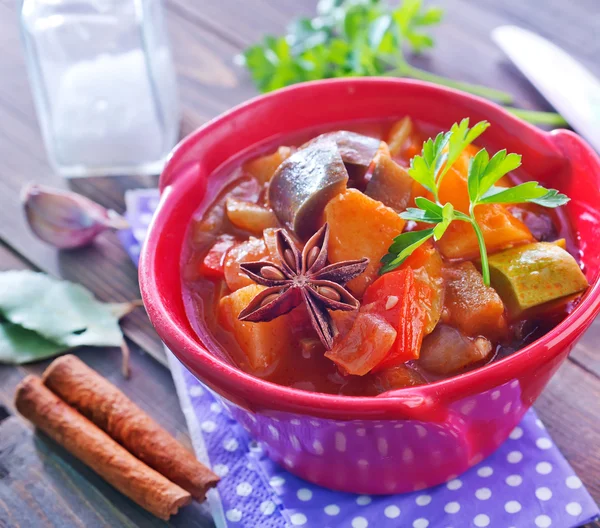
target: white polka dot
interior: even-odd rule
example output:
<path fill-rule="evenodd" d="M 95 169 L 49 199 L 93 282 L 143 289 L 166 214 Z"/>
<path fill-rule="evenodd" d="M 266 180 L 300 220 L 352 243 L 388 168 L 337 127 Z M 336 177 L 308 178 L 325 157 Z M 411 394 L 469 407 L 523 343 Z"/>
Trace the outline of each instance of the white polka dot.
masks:
<path fill-rule="evenodd" d="M 519 475 L 511 475 L 506 478 L 506 484 L 513 487 L 519 486 L 522 482 L 522 477 Z"/>
<path fill-rule="evenodd" d="M 576 517 L 580 515 L 582 512 L 582 507 L 579 503 L 575 502 L 572 502 L 566 505 L 566 511 L 571 515 Z"/>
<path fill-rule="evenodd" d="M 413 528 L 426 528 L 429 526 L 429 522 L 427 519 L 423 518 L 418 518 L 420 519 L 416 519 L 413 523 Z"/>
<path fill-rule="evenodd" d="M 288 457 L 285 457 L 283 460 L 284 464 L 289 468 L 293 468 L 294 467 L 294 463 L 293 460 Z"/>
<path fill-rule="evenodd" d="M 211 433 L 215 431 L 217 426 L 215 422 L 208 420 L 203 422 L 202 421 L 201 428 L 202 430 L 207 433 Z"/>
<path fill-rule="evenodd" d="M 295 450 L 300 451 L 301 448 L 300 443 L 298 439 L 295 435 L 291 435 L 290 438 L 290 442 L 292 446 Z"/>
<path fill-rule="evenodd" d="M 250 414 L 245 415 L 250 419 L 251 422 L 256 423 L 257 421 L 257 420 L 254 415 Z"/>
<path fill-rule="evenodd" d="M 320 423 L 314 420 L 310 420 L 312 421 L 309 421 L 310 425 L 312 425 L 314 427 L 320 427 Z"/>
<path fill-rule="evenodd" d="M 332 504 L 325 507 L 324 510 L 325 513 L 330 516 L 335 516 L 339 514 L 340 512 L 340 508 L 337 504 Z"/>
<path fill-rule="evenodd" d="M 379 453 L 382 457 L 383 457 L 387 456 L 388 452 L 388 443 L 386 439 L 387 438 L 378 438 L 377 441 L 377 445 Z"/>
<path fill-rule="evenodd" d="M 427 436 L 427 431 L 422 425 L 418 424 L 414 426 L 418 436 L 420 437 L 418 438 L 423 438 Z"/>
<path fill-rule="evenodd" d="M 344 422 L 335 422 L 335 425 L 338 427 L 345 427 L 346 425 L 346 423 Z"/>
<path fill-rule="evenodd" d="M 212 402 L 210 406 L 210 410 L 214 413 L 218 414 L 221 413 L 221 406 L 216 402 Z"/>
<path fill-rule="evenodd" d="M 462 486 L 462 481 L 458 479 L 454 479 L 450 481 L 446 485 L 449 490 L 457 490 L 461 488 Z"/>
<path fill-rule="evenodd" d="M 324 449 L 320 441 L 319 440 L 315 440 L 313 443 L 313 448 L 315 452 L 317 455 L 321 455 L 324 453 Z"/>
<path fill-rule="evenodd" d="M 224 441 L 223 444 L 224 449 L 225 449 L 230 452 L 236 451 L 238 447 L 238 443 L 236 439 L 232 438 L 231 438 Z"/>
<path fill-rule="evenodd" d="M 519 380 L 514 380 L 510 383 L 510 387 L 513 388 L 517 388 L 519 385 Z"/>
<path fill-rule="evenodd" d="M 543 437 L 537 439 L 536 444 L 539 449 L 546 450 L 551 448 L 552 447 L 552 443 L 550 439 L 545 437 Z"/>
<path fill-rule="evenodd" d="M 518 501 L 512 500 L 506 503 L 504 507 L 506 512 L 509 513 L 513 514 L 519 512 L 522 508 L 521 504 Z"/>
<path fill-rule="evenodd" d="M 476 406 L 477 402 L 474 400 L 470 400 L 465 403 L 461 406 L 460 410 L 462 414 L 468 415 L 473 411 Z"/>
<path fill-rule="evenodd" d="M 507 461 L 510 463 L 517 463 L 521 461 L 523 457 L 523 454 L 519 451 L 511 451 L 507 456 Z"/>
<path fill-rule="evenodd" d="M 146 228 L 138 228 L 133 230 L 134 237 L 139 241 L 143 241 L 145 238 L 147 230 Z"/>
<path fill-rule="evenodd" d="M 369 523 L 368 522 L 364 517 L 355 517 L 354 519 L 353 517 L 351 524 L 352 528 L 367 528 Z"/>
<path fill-rule="evenodd" d="M 272 425 L 268 425 L 268 428 L 273 438 L 278 439 L 279 437 L 279 433 L 277 429 Z"/>
<path fill-rule="evenodd" d="M 306 488 L 302 488 L 297 491 L 297 496 L 299 500 L 303 501 L 307 501 L 311 500 L 313 495 L 312 491 Z"/>
<path fill-rule="evenodd" d="M 193 385 L 195 386 L 190 387 L 189 392 L 190 396 L 194 397 L 198 397 L 204 394 L 204 391 L 202 387 L 198 385 Z"/>
<path fill-rule="evenodd" d="M 231 509 L 226 512 L 226 517 L 229 521 L 234 522 L 238 522 L 240 521 L 242 517 L 242 513 L 240 510 L 236 509 Z"/>
<path fill-rule="evenodd" d="M 403 450 L 402 454 L 402 458 L 405 463 L 411 463 L 414 459 L 414 454 L 412 450 L 408 447 Z"/>
<path fill-rule="evenodd" d="M 249 483 L 245 482 L 242 482 L 236 486 L 236 494 L 239 496 L 245 497 L 250 495 L 252 491 L 252 487 Z"/>
<path fill-rule="evenodd" d="M 373 427 L 376 429 L 380 429 L 384 427 L 384 425 L 382 424 L 378 424 Z"/>
<path fill-rule="evenodd" d="M 579 478 L 579 477 L 572 475 L 574 476 L 569 476 L 566 480 L 566 484 L 568 488 L 573 489 L 578 489 L 582 487 L 582 482 Z"/>
<path fill-rule="evenodd" d="M 364 468 L 368 467 L 369 464 L 368 460 L 364 459 L 359 459 L 357 462 L 358 466 L 359 466 L 364 469 Z"/>
<path fill-rule="evenodd" d="M 400 429 L 404 427 L 404 424 L 400 423 L 399 423 L 395 425 L 394 426 L 395 429 Z"/>
<path fill-rule="evenodd" d="M 505 414 L 509 414 L 511 410 L 512 406 L 512 402 L 508 402 L 503 408 L 503 413 Z"/>
<path fill-rule="evenodd" d="M 520 439 L 523 435 L 523 431 L 522 428 L 517 426 L 511 432 L 509 436 L 509 438 L 513 439 L 514 440 Z"/>
<path fill-rule="evenodd" d="M 262 502 L 259 506 L 259 509 L 263 515 L 270 515 L 274 512 L 276 507 L 274 503 L 269 500 L 267 500 Z"/>
<path fill-rule="evenodd" d="M 538 499 L 543 501 L 547 501 L 551 499 L 552 495 L 552 491 L 549 488 L 545 487 L 541 487 L 536 489 L 535 494 Z"/>
<path fill-rule="evenodd" d="M 385 508 L 384 513 L 385 516 L 390 519 L 394 519 L 398 517 L 401 513 L 399 508 L 398 507 L 394 505 L 390 505 Z"/>
<path fill-rule="evenodd" d="M 490 522 L 490 517 L 485 514 L 478 514 L 473 520 L 474 524 L 479 528 L 483 528 L 489 526 Z"/>
<path fill-rule="evenodd" d="M 271 477 L 271 479 L 269 481 L 270 486 L 274 487 L 278 487 L 283 485 L 285 483 L 285 479 L 279 476 L 273 476 L 275 477 Z"/>
<path fill-rule="evenodd" d="M 362 428 L 358 428 L 357 430 L 356 428 L 356 435 L 364 437 L 366 434 L 366 429 Z"/>
<path fill-rule="evenodd" d="M 488 488 L 481 488 L 476 490 L 475 495 L 477 499 L 482 500 L 487 500 L 491 497 L 492 493 L 490 489 Z"/>
<path fill-rule="evenodd" d="M 536 418 L 536 425 L 541 429 L 545 429 L 545 427 L 542 421 L 538 418 L 537 420 Z"/>
<path fill-rule="evenodd" d="M 545 515 L 540 515 L 535 518 L 535 523 L 538 528 L 547 528 L 551 526 L 552 522 L 551 518 L 549 516 Z"/>
<path fill-rule="evenodd" d="M 300 420 L 296 419 L 291 419 L 290 422 L 292 425 L 301 425 L 301 424 Z"/>
<path fill-rule="evenodd" d="M 545 462 L 541 462 L 536 465 L 536 471 L 540 474 L 545 475 L 549 474 L 552 470 L 552 465 L 548 462 L 543 461 Z"/>
<path fill-rule="evenodd" d="M 217 464 L 212 468 L 214 472 L 214 473 L 221 477 L 222 477 L 228 474 L 229 470 L 228 466 L 223 464 Z"/>
<path fill-rule="evenodd" d="M 356 503 L 357 505 L 364 506 L 370 504 L 372 501 L 371 497 L 367 495 L 362 495 L 358 497 L 357 496 Z"/>
<path fill-rule="evenodd" d="M 432 499 L 433 498 L 429 495 L 421 495 L 417 497 L 415 501 L 417 505 L 422 506 L 426 506 L 431 503 Z"/>
<path fill-rule="evenodd" d="M 335 449 L 340 452 L 345 452 L 346 450 L 346 437 L 344 433 L 339 431 L 335 433 Z"/>
<path fill-rule="evenodd" d="M 292 525 L 297 526 L 302 526 L 306 524 L 307 520 L 306 516 L 304 514 L 300 513 L 294 513 L 290 518 Z"/>
<path fill-rule="evenodd" d="M 483 477 L 488 477 L 492 475 L 493 473 L 493 468 L 489 466 L 486 466 L 479 468 L 477 472 L 478 476 Z"/>
<path fill-rule="evenodd" d="M 453 514 L 457 513 L 460 509 L 460 504 L 457 502 L 453 501 L 446 504 L 444 508 L 444 511 L 449 514 Z"/>

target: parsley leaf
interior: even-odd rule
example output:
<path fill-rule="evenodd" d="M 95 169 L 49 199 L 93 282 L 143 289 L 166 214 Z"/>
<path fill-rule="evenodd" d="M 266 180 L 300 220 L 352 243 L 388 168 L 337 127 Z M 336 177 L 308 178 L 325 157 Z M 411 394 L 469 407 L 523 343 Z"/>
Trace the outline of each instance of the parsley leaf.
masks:
<path fill-rule="evenodd" d="M 241 64 L 245 65 L 260 92 L 266 92 L 304 81 L 335 77 L 388 75 L 413 78 L 436 83 L 472 93 L 506 104 L 513 102 L 510 94 L 488 87 L 457 81 L 436 75 L 411 65 L 406 58 L 406 52 L 418 53 L 433 47 L 435 43 L 429 31 L 443 19 L 443 10 L 438 7 L 425 7 L 422 0 L 403 0 L 394 8 L 382 0 L 320 0 L 317 6 L 317 14 L 312 18 L 302 17 L 295 20 L 288 26 L 286 34 L 278 37 L 266 36 L 262 42 L 246 49 L 239 58 Z M 567 124 L 557 113 L 524 111 L 519 109 L 508 109 L 529 122 L 558 126 Z"/>
<path fill-rule="evenodd" d="M 486 285 L 490 286 L 490 273 L 484 237 L 475 215 L 475 206 L 482 204 L 524 203 L 529 202 L 552 208 L 560 206 L 568 202 L 569 198 L 554 189 L 546 189 L 537 182 L 533 181 L 522 183 L 513 187 L 500 187 L 495 185 L 501 178 L 521 165 L 521 155 L 507 153 L 505 149 L 498 152 L 490 158 L 486 149 L 482 149 L 470 160 L 467 179 L 467 186 L 470 203 L 468 215 L 460 211 L 456 211 L 451 203 L 441 204 L 438 197 L 442 178 L 468 145 L 483 133 L 490 125 L 484 120 L 469 128 L 469 119 L 464 119 L 459 123 L 455 123 L 450 130 L 424 142 L 422 152 L 411 160 L 411 165 L 408 174 L 433 194 L 435 202 L 423 197 L 415 198 L 415 206 L 399 214 L 402 219 L 434 225 L 430 228 L 420 231 L 414 231 L 403 233 L 395 238 L 387 253 L 381 260 L 383 264 L 380 273 L 385 273 L 399 267 L 411 253 L 428 239 L 440 240 L 451 223 L 456 220 L 468 222 L 472 225 L 479 245 L 483 280 Z"/>

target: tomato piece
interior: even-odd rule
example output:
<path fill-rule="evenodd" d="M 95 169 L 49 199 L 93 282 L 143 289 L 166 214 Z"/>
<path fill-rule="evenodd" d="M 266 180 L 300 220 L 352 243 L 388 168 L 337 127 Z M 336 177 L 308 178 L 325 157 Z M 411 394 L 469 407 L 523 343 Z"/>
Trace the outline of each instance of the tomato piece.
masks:
<path fill-rule="evenodd" d="M 203 276 L 207 278 L 216 280 L 224 278 L 224 265 L 226 255 L 230 248 L 236 244 L 235 238 L 230 235 L 221 235 L 212 246 L 200 264 L 200 271 Z"/>
<path fill-rule="evenodd" d="M 414 270 L 415 280 L 423 283 L 430 287 L 420 289 L 421 296 L 419 297 L 425 316 L 426 327 L 425 328 L 425 334 L 431 333 L 439 321 L 443 309 L 444 299 L 444 291 L 443 262 L 440 254 L 431 241 L 428 241 L 413 252 L 402 265 L 402 268 L 409 267 Z"/>
<path fill-rule="evenodd" d="M 396 329 L 397 333 L 396 341 L 387 355 L 372 371 L 377 372 L 398 365 L 419 357 L 421 343 L 425 332 L 426 320 L 426 314 L 421 301 L 432 294 L 431 288 L 423 282 L 415 280 L 415 275 L 412 267 L 406 267 L 383 275 L 368 288 L 363 299 L 363 311 L 370 313 L 376 313 L 382 317 Z"/>
<path fill-rule="evenodd" d="M 344 373 L 361 376 L 369 372 L 386 357 L 396 339 L 397 332 L 385 319 L 378 314 L 374 313 L 360 312 L 347 334 L 334 342 L 333 348 L 325 353 L 325 357 L 333 361 Z"/>

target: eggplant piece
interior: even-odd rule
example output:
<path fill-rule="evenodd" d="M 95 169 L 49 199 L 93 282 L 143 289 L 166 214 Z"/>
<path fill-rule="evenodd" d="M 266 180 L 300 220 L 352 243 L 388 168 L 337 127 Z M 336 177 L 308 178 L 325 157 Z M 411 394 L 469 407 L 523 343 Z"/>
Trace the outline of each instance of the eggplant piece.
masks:
<path fill-rule="evenodd" d="M 364 189 L 364 178 L 381 144 L 381 140 L 376 138 L 353 132 L 341 130 L 322 134 L 304 144 L 302 148 L 308 147 L 324 141 L 334 141 L 338 148 L 343 161 L 349 174 L 350 178 L 358 188 Z"/>
<path fill-rule="evenodd" d="M 335 141 L 322 140 L 299 150 L 280 164 L 271 181 L 268 192 L 268 201 L 269 205 L 281 223 L 293 231 L 302 239 L 306 239 L 316 231 L 320 224 L 323 209 L 332 198 L 346 190 L 348 174 Z"/>
<path fill-rule="evenodd" d="M 435 329 L 431 334 L 425 337 L 422 344 L 419 358 L 417 362 L 419 366 L 432 373 L 445 376 L 455 374 L 488 358 L 492 352 L 492 344 L 488 339 L 482 336 L 471 338 L 467 337 L 454 327 L 440 324 Z"/>
<path fill-rule="evenodd" d="M 511 317 L 519 316 L 525 311 L 557 299 L 581 292 L 589 286 L 588 282 L 575 259 L 565 250 L 555 243 L 537 242 L 512 248 L 492 255 L 489 260 L 491 283 L 503 300 L 509 311 Z"/>
<path fill-rule="evenodd" d="M 410 200 L 412 191 L 413 181 L 406 170 L 398 164 L 388 155 L 382 151 L 376 158 L 375 166 L 372 176 L 367 185 L 365 190 L 365 194 L 370 197 L 399 212 L 401 212 L 405 210 Z"/>

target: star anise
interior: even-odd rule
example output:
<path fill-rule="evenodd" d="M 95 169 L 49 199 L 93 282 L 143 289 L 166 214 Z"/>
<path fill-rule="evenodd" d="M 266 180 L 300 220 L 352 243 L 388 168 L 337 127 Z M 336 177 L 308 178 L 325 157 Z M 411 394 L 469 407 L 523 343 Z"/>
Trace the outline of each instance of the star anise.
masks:
<path fill-rule="evenodd" d="M 326 223 L 308 240 L 301 253 L 287 232 L 280 228 L 276 233 L 276 244 L 279 263 L 264 261 L 244 263 L 239 266 L 251 280 L 267 288 L 254 297 L 247 307 L 237 316 L 242 321 L 261 322 L 269 321 L 289 312 L 301 304 L 305 303 L 312 325 L 326 349 L 331 349 L 336 330 L 328 310 L 352 311 L 359 309 L 360 303 L 345 287 L 347 282 L 364 272 L 369 262 L 368 258 L 338 262 L 327 265 L 327 249 L 329 237 L 329 229 Z"/>

